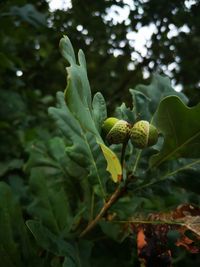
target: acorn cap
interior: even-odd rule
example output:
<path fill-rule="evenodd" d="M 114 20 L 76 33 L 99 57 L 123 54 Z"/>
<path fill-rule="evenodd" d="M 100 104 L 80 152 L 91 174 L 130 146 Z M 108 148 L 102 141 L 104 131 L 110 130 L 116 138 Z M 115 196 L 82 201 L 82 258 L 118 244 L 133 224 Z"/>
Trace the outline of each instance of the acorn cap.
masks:
<path fill-rule="evenodd" d="M 118 120 L 109 132 L 106 137 L 106 138 L 110 144 L 117 144 L 124 143 L 130 136 L 130 130 L 131 126 L 127 121 L 123 120 Z"/>
<path fill-rule="evenodd" d="M 130 134 L 131 140 L 134 146 L 140 149 L 142 149 L 146 147 L 154 145 L 157 142 L 158 138 L 158 132 L 156 128 L 147 121 L 143 120 L 136 122 L 133 126 Z"/>
<path fill-rule="evenodd" d="M 108 118 L 103 122 L 102 126 L 102 130 L 105 135 L 107 135 L 115 124 L 120 120 L 114 117 L 110 117 Z"/>

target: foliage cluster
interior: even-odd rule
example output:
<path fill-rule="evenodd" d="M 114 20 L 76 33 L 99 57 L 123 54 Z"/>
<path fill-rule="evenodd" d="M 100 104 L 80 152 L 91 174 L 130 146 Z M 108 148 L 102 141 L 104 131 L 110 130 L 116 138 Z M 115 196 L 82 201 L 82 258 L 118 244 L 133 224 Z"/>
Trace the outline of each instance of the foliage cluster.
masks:
<path fill-rule="evenodd" d="M 146 221 L 151 213 L 157 213 L 159 219 L 171 221 L 171 217 L 167 215 L 181 203 L 190 203 L 199 206 L 199 118 L 199 105 L 190 110 L 186 105 L 191 106 L 199 101 L 199 22 L 198 11 L 200 7 L 199 1 L 135 1 L 126 21 L 117 24 L 114 19 L 106 19 L 109 10 L 113 5 L 118 8 L 127 8 L 127 3 L 120 1 L 72 1 L 72 7 L 66 11 L 60 10 L 50 12 L 46 1 L 40 0 L 34 1 L 17 0 L 0 2 L 0 77 L 0 136 L 1 140 L 0 151 L 1 158 L 0 169 L 1 184 L 0 189 L 0 253 L 2 266 L 102 266 L 139 266 L 136 250 L 136 235 L 129 231 L 130 221 Z M 129 143 L 126 152 L 121 196 L 105 213 L 94 228 L 80 240 L 79 235 L 99 212 L 115 191 L 117 186 L 111 179 L 111 175 L 107 170 L 107 162 L 99 144 L 107 145 L 101 137 L 101 123 L 107 116 L 106 105 L 119 119 L 124 119 L 133 124 L 138 119 L 152 120 L 159 127 L 165 138 L 160 137 L 158 145 L 140 152 Z M 106 101 L 99 92 L 92 98 L 87 77 L 84 55 L 80 52 L 77 60 L 69 41 L 63 44 L 62 50 L 64 58 L 70 63 L 68 81 L 68 94 L 58 93 L 58 107 L 49 109 L 50 117 L 47 113 L 47 106 L 55 106 L 54 94 L 65 86 L 64 60 L 60 59 L 57 45 L 60 38 L 60 32 L 67 32 L 73 42 L 75 51 L 82 46 L 88 60 L 87 66 L 92 92 L 101 91 Z M 134 49 L 134 43 L 126 37 L 129 32 L 151 24 L 156 24 L 156 29 L 146 47 L 148 54 L 144 57 L 138 54 L 134 67 L 130 69 L 131 55 Z M 199 257 L 175 246 L 175 234 L 173 230 L 168 239 L 175 266 L 199 266 Z M 175 93 L 168 79 L 155 74 L 148 85 L 135 85 L 142 81 L 144 71 L 155 71 L 168 74 L 172 80 L 183 85 L 184 94 Z M 116 145 L 110 147 L 117 157 L 121 156 L 121 145 Z M 167 38 L 174 26 L 178 28 L 178 33 L 171 38 Z M 114 111 L 114 107 L 122 97 L 125 102 Z M 174 62 L 178 63 L 170 73 L 166 69 Z M 125 177 L 131 177 L 126 190 L 124 189 Z M 187 244 L 190 252 L 195 250 L 192 242 L 192 247 Z M 182 100 L 173 97 L 164 98 L 175 94 Z M 114 51 L 120 51 L 120 55 L 116 57 Z M 192 226 L 192 234 L 198 232 Z M 184 32 L 183 26 L 190 29 Z M 184 219 L 189 225 L 188 218 Z"/>
<path fill-rule="evenodd" d="M 92 98 L 87 75 L 84 53 L 80 49 L 77 59 L 69 39 L 65 36 L 60 43 L 61 53 L 70 65 L 67 69 L 68 75 L 68 81 L 66 91 L 57 93 L 57 107 L 49 107 L 49 113 L 55 122 L 56 127 L 59 131 L 52 137 L 38 140 L 27 147 L 30 156 L 24 167 L 27 179 L 14 172 L 7 177 L 8 184 L 4 180 L 0 184 L 1 207 L 0 212 L 1 261 L 3 266 L 87 266 L 139 266 L 136 247 L 134 227 L 139 236 L 139 229 L 147 224 L 153 227 L 157 224 L 164 226 L 175 226 L 167 230 L 167 243 L 161 245 L 173 251 L 174 266 L 181 266 L 183 262 L 187 265 L 198 266 L 199 258 L 184 257 L 190 252 L 198 252 L 199 234 L 199 183 L 198 179 L 199 167 L 199 152 L 200 124 L 198 117 L 200 110 L 200 104 L 192 108 L 187 108 L 188 99 L 183 93 L 175 93 L 171 86 L 169 79 L 156 74 L 149 85 L 139 85 L 134 89 L 129 89 L 133 104 L 131 108 L 124 103 L 116 109 L 116 116 L 133 124 L 139 118 L 151 121 L 159 130 L 162 136 L 156 146 L 142 150 L 136 149 L 129 141 L 124 157 L 122 180 L 114 182 L 112 178 L 116 168 L 116 161 L 106 158 L 102 146 L 119 158 L 122 150 L 122 145 L 108 146 L 101 136 L 101 126 L 107 115 L 106 104 L 102 94 L 98 92 Z M 178 242 L 187 248 L 189 252 L 175 246 L 180 234 L 185 234 L 186 229 L 191 231 L 192 236 L 187 237 L 190 243 L 186 243 L 186 235 Z M 188 203 L 183 206 L 180 217 L 180 209 L 169 215 L 177 206 L 184 203 Z M 139 255 L 141 259 L 141 266 L 152 266 L 150 262 L 143 263 L 144 255 Z M 170 262 L 162 260 L 159 266 L 171 266 Z M 111 170 L 107 171 L 107 164 L 112 166 Z M 154 249 L 160 246 L 156 243 Z"/>
<path fill-rule="evenodd" d="M 105 96 L 109 110 L 113 110 L 121 98 L 131 106 L 130 96 L 124 92 L 142 82 L 144 72 L 155 72 L 169 74 L 173 82 L 181 84 L 190 101 L 190 105 L 199 102 L 199 35 L 200 21 L 197 15 L 200 7 L 199 1 L 144 1 L 136 0 L 127 2 L 114 0 L 106 1 L 92 1 L 88 0 L 83 2 L 72 0 L 71 5 L 67 10 L 60 10 L 50 11 L 48 2 L 44 0 L 29 1 L 25 0 L 15 0 L 13 1 L 1 1 L 0 6 L 0 22 L 1 26 L 0 33 L 0 74 L 2 78 L 0 82 L 1 93 L 0 98 L 1 137 L 2 143 L 0 149 L 4 165 L 10 165 L 10 161 L 17 159 L 23 160 L 27 157 L 24 151 L 29 142 L 40 136 L 44 136 L 53 131 L 51 127 L 52 123 L 48 120 L 46 111 L 48 106 L 54 103 L 54 96 L 57 90 L 65 87 L 64 62 L 60 58 L 57 47 L 61 32 L 66 32 L 73 41 L 75 51 L 82 47 L 88 60 L 88 71 L 92 92 L 101 91 Z M 138 31 L 142 26 L 152 26 L 156 27 L 151 38 L 143 49 L 148 52 L 145 56 L 135 48 L 134 38 L 129 33 Z M 121 9 L 129 10 L 126 20 L 120 22 L 108 16 L 111 9 L 115 15 Z M 172 31 L 174 36 L 169 38 Z M 6 146 L 10 147 L 9 151 Z"/>

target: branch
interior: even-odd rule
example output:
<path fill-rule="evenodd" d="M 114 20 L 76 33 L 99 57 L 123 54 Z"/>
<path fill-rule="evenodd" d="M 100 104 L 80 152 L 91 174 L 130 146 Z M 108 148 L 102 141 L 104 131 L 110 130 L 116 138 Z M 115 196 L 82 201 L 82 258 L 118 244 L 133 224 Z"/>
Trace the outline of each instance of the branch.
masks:
<path fill-rule="evenodd" d="M 81 238 L 87 234 L 90 230 L 94 228 L 100 219 L 104 216 L 107 211 L 117 200 L 120 196 L 123 191 L 124 191 L 124 187 L 122 187 L 119 185 L 111 196 L 109 200 L 104 204 L 102 208 L 98 214 L 95 218 L 95 219 L 90 222 L 85 229 L 81 232 L 80 237 Z"/>
<path fill-rule="evenodd" d="M 91 230 L 95 227 L 99 220 L 104 216 L 107 211 L 118 199 L 121 195 L 126 189 L 128 181 L 128 178 L 125 182 L 124 186 L 121 185 L 121 182 L 118 186 L 107 202 L 106 201 L 102 208 L 98 214 L 93 220 L 89 222 L 87 226 L 81 233 L 79 237 L 81 238 L 84 236 Z M 128 138 L 123 144 L 121 154 L 121 159 L 122 171 L 123 173 L 123 169 L 125 154 L 126 149 L 128 142 Z"/>

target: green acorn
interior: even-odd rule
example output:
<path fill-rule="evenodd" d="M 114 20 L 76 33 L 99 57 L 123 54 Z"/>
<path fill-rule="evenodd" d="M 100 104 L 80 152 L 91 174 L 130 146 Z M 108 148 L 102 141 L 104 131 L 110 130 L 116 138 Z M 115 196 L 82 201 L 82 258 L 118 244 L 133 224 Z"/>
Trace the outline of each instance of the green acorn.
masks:
<path fill-rule="evenodd" d="M 133 144 L 136 148 L 142 149 L 147 147 L 152 146 L 157 143 L 158 139 L 158 132 L 156 128 L 147 121 L 143 120 L 136 122 L 131 129 L 130 133 L 130 137 Z"/>
<path fill-rule="evenodd" d="M 131 126 L 128 122 L 124 120 L 120 120 L 116 118 L 112 117 L 109 118 L 108 118 L 103 122 L 102 129 L 103 133 L 106 137 L 106 139 L 109 143 L 110 144 L 117 144 L 124 143 L 129 138 L 130 134 L 130 130 Z"/>

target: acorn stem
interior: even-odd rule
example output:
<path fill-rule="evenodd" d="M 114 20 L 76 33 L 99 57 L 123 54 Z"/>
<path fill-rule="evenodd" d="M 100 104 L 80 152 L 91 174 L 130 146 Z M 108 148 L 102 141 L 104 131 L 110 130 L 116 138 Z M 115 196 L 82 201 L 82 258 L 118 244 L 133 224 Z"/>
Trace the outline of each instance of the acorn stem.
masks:
<path fill-rule="evenodd" d="M 133 169 L 133 174 L 135 174 L 139 161 L 142 153 L 142 150 L 138 150 L 137 153 L 136 158 Z"/>
<path fill-rule="evenodd" d="M 122 168 L 122 172 L 123 171 L 125 156 L 125 154 L 128 142 L 128 138 L 127 141 L 126 139 L 122 146 L 121 155 L 121 159 L 120 160 Z M 123 176 L 122 178 L 123 181 Z M 121 174 L 123 175 L 123 173 Z"/>

